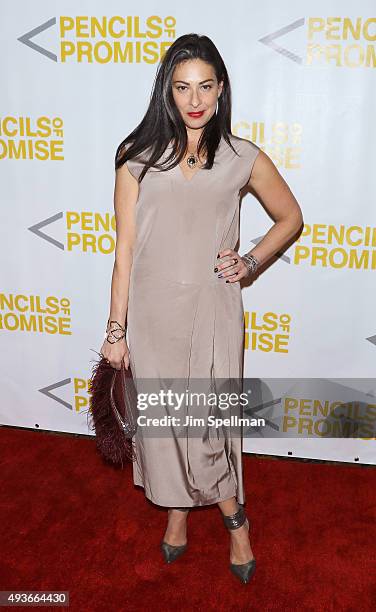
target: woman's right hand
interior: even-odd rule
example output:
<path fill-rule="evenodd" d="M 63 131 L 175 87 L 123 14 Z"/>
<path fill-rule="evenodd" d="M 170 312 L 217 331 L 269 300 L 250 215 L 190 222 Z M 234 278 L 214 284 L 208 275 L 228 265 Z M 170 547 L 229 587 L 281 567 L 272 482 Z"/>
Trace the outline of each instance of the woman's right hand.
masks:
<path fill-rule="evenodd" d="M 101 348 L 101 353 L 109 362 L 112 367 L 119 370 L 121 369 L 121 362 L 123 359 L 126 370 L 128 369 L 130 360 L 130 353 L 125 338 L 123 338 L 114 343 L 110 343 L 105 339 Z"/>

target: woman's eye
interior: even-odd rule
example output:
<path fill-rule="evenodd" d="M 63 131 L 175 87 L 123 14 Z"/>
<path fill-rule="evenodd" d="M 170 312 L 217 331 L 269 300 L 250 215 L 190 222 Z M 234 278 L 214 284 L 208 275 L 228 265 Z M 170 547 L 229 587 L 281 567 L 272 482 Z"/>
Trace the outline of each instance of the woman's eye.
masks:
<path fill-rule="evenodd" d="M 211 89 L 213 87 L 210 85 L 203 85 L 202 88 L 206 91 Z M 180 91 L 184 91 L 188 88 L 185 86 L 177 86 L 177 90 Z"/>

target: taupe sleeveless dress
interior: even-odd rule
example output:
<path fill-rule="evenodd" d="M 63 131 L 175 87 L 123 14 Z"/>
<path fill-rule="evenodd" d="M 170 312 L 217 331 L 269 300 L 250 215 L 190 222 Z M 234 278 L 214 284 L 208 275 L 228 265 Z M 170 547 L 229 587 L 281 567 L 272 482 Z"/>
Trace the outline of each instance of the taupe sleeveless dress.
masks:
<path fill-rule="evenodd" d="M 227 248 L 236 249 L 239 233 L 239 191 L 247 183 L 260 148 L 250 141 L 229 135 L 238 157 L 222 137 L 217 150 L 213 169 L 198 169 L 191 179 L 186 179 L 179 165 L 165 173 L 149 169 L 140 185 L 136 211 L 136 238 L 130 280 L 127 319 L 127 339 L 130 352 L 130 366 L 135 380 L 154 379 L 164 387 L 176 379 L 188 381 L 202 378 L 209 381 L 230 379 L 241 380 L 243 375 L 244 335 L 244 314 L 240 283 L 228 283 L 213 270 L 219 262 L 217 253 Z M 202 437 L 182 435 L 172 426 L 163 429 L 163 436 L 149 437 L 140 426 L 135 436 L 137 461 L 133 463 L 133 484 L 143 487 L 145 496 L 156 504 L 167 507 L 209 505 L 235 496 L 240 504 L 245 502 L 242 468 L 242 438 L 228 433 L 222 438 L 204 428 Z M 130 171 L 137 179 L 143 166 L 136 158 L 126 162 Z M 167 414 L 170 410 L 160 405 L 146 411 L 146 416 Z M 170 153 L 170 144 L 162 157 Z"/>

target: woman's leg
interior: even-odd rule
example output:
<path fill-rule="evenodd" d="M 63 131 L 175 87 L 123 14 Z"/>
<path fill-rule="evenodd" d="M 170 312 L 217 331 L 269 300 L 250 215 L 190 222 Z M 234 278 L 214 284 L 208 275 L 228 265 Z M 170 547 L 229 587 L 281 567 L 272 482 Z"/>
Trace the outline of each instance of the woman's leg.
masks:
<path fill-rule="evenodd" d="M 189 511 L 185 511 L 179 510 L 172 508 L 168 508 L 168 523 L 166 531 L 163 540 L 167 543 L 174 546 L 179 546 L 187 543 L 187 518 Z"/>
<path fill-rule="evenodd" d="M 236 564 L 242 564 L 247 562 L 254 558 L 250 544 L 248 529 L 245 522 L 242 526 L 237 529 L 231 529 L 230 532 L 231 539 L 230 554 L 230 562 Z M 235 497 L 232 497 L 227 500 L 217 503 L 222 513 L 227 516 L 235 514 L 240 509 Z"/>

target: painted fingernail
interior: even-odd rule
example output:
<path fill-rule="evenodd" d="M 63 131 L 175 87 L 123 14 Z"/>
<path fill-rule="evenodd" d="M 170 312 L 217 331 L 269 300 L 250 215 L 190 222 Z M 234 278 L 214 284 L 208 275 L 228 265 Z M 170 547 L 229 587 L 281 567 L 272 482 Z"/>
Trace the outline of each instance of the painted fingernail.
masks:
<path fill-rule="evenodd" d="M 217 258 L 221 257 L 220 256 L 219 252 L 217 255 Z"/>
<path fill-rule="evenodd" d="M 222 278 L 222 276 L 224 275 L 220 274 L 219 273 L 218 278 Z"/>
<path fill-rule="evenodd" d="M 217 266 L 215 269 L 214 267 L 214 272 L 217 272 L 218 270 Z"/>
<path fill-rule="evenodd" d="M 226 283 L 230 282 L 228 281 L 230 280 L 226 280 Z"/>

